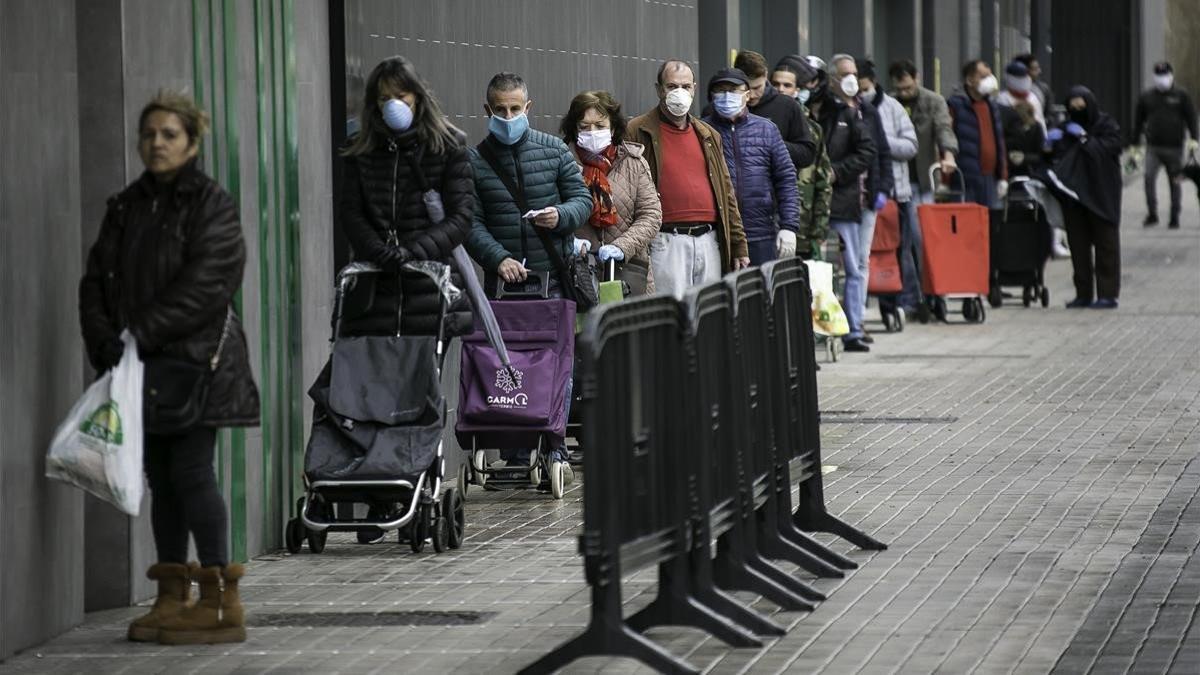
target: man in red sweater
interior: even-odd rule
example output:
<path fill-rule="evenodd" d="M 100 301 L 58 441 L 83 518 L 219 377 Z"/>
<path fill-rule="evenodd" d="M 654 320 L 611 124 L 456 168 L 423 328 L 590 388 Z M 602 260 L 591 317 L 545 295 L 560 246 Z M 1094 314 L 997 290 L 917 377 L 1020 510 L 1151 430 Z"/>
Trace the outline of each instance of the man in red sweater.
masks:
<path fill-rule="evenodd" d="M 642 145 L 661 199 L 663 214 L 661 232 L 650 246 L 651 262 L 657 290 L 680 296 L 691 286 L 719 279 L 723 273 L 749 266 L 748 249 L 734 190 L 724 158 L 720 134 L 690 113 L 696 86 L 694 72 L 685 61 L 669 60 L 660 67 L 656 83 L 660 105 L 629 122 L 626 137 Z"/>

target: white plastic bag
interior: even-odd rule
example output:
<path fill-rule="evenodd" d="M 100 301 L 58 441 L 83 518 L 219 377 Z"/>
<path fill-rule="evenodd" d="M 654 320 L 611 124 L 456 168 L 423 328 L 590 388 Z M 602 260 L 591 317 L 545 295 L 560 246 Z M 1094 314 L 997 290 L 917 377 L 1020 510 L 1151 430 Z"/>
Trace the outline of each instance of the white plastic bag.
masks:
<path fill-rule="evenodd" d="M 126 331 L 120 336 L 126 348 L 119 364 L 92 384 L 74 406 L 57 431 L 47 456 L 46 475 L 76 486 L 110 503 L 131 516 L 138 515 L 143 492 L 143 438 L 142 415 L 143 365 L 137 353 L 136 340 Z"/>
<path fill-rule="evenodd" d="M 815 334 L 827 336 L 842 336 L 849 333 L 848 320 L 834 292 L 832 263 L 808 260 L 806 262 L 809 269 L 810 287 L 812 295 L 812 310 Z"/>

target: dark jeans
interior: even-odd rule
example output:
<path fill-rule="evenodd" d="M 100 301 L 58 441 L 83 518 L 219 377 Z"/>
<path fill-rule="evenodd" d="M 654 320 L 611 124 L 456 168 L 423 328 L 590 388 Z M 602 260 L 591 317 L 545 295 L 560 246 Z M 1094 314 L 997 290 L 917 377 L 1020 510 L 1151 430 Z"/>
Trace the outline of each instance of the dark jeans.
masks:
<path fill-rule="evenodd" d="M 1064 200 L 1062 206 L 1074 273 L 1073 277 L 1077 299 L 1090 301 L 1096 298 L 1116 300 L 1119 296 L 1120 279 L 1119 225 L 1104 220 L 1076 202 Z"/>
<path fill-rule="evenodd" d="M 901 243 L 899 253 L 903 289 L 898 298 L 899 304 L 907 311 L 913 311 L 922 301 L 921 275 L 922 255 L 922 240 L 920 226 L 917 215 L 916 195 L 920 192 L 914 182 L 914 200 L 898 203 L 901 234 Z"/>
<path fill-rule="evenodd" d="M 747 242 L 751 265 L 758 266 L 777 259 L 778 253 L 775 238 L 770 238 Z"/>
<path fill-rule="evenodd" d="M 1144 176 L 1144 186 L 1148 213 L 1157 215 L 1157 209 L 1158 203 L 1156 185 L 1160 169 L 1165 167 L 1168 178 L 1170 201 L 1170 221 L 1177 221 L 1181 212 L 1182 191 L 1181 184 L 1177 181 L 1183 165 L 1183 152 L 1182 147 L 1171 147 L 1151 146 L 1146 149 Z"/>
<path fill-rule="evenodd" d="M 151 520 L 159 562 L 187 564 L 189 532 L 195 541 L 200 563 L 206 567 L 228 565 L 226 532 L 227 528 L 226 510 L 213 468 L 216 433 L 215 428 L 199 427 L 185 434 L 168 436 L 147 434 L 145 438 L 144 467 L 152 497 Z"/>
<path fill-rule="evenodd" d="M 973 202 L 989 208 L 996 208 L 999 204 L 997 186 L 997 179 L 992 176 L 974 175 L 963 172 L 963 177 L 966 189 L 965 197 L 967 202 Z M 957 186 L 958 179 L 951 177 L 951 185 Z"/>

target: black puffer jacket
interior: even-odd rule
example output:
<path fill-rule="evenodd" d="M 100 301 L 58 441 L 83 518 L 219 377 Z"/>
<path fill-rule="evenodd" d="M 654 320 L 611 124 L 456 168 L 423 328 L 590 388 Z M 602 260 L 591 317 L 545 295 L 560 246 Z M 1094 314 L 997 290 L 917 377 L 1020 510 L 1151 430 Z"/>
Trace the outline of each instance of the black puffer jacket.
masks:
<path fill-rule="evenodd" d="M 835 177 L 830 212 L 831 221 L 860 221 L 866 198 L 874 200 L 874 195 L 865 195 L 867 172 L 876 160 L 876 149 L 869 128 L 858 112 L 828 93 L 822 103 L 818 120 L 823 128 L 827 150 Z"/>
<path fill-rule="evenodd" d="M 344 316 L 343 335 L 394 334 L 396 330 L 398 296 L 403 289 L 402 333 L 410 335 L 436 335 L 439 297 L 435 284 L 426 277 L 406 272 L 401 277 L 388 236 L 394 229 L 399 246 L 408 251 L 414 259 L 447 262 L 453 249 L 464 242 L 471 229 L 475 199 L 473 171 L 467 150 L 461 142 L 442 154 L 425 153 L 414 129 L 388 139 L 367 154 L 345 157 L 344 183 L 339 202 L 340 224 L 354 251 L 354 260 L 381 264 L 386 271 L 375 282 L 374 299 L 355 316 Z M 447 335 L 460 335 L 470 332 L 473 322 L 465 295 L 450 309 L 446 324 Z M 427 187 L 441 193 L 446 218 L 439 223 L 431 223 L 422 196 Z M 462 278 L 454 274 L 455 286 L 464 289 Z"/>
<path fill-rule="evenodd" d="M 136 339 L 142 358 L 161 353 L 205 364 L 216 351 L 231 301 L 242 282 L 246 251 L 236 204 L 228 193 L 191 163 L 182 169 L 173 183 L 159 186 L 149 172 L 110 200 L 97 242 L 92 247 L 80 288 L 80 312 L 83 335 L 90 361 L 97 370 L 106 370 L 105 350 L 126 327 Z M 211 386 L 202 423 L 206 426 L 256 426 L 259 421 L 259 398 L 249 364 L 246 340 L 240 323 L 234 316 Z"/>

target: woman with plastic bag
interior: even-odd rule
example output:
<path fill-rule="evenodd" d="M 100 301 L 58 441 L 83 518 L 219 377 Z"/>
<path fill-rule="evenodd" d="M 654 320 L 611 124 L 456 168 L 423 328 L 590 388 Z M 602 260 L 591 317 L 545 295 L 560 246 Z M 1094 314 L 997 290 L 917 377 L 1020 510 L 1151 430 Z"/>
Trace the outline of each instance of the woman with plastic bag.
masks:
<path fill-rule="evenodd" d="M 449 263 L 453 249 L 464 242 L 471 229 L 474 210 L 474 177 L 463 132 L 446 122 L 439 103 L 408 59 L 397 55 L 381 61 L 368 76 L 360 117 L 362 130 L 343 148 L 344 179 L 339 201 L 340 226 L 352 246 L 354 261 L 375 263 L 384 273 L 359 280 L 347 295 L 343 309 L 342 335 L 436 335 L 441 298 L 433 279 L 400 268 L 407 262 L 425 260 Z M 446 315 L 445 337 L 461 336 L 473 330 L 468 299 L 463 295 Z M 431 215 L 424 196 L 430 189 L 440 194 L 443 218 Z M 359 530 L 359 543 L 373 543 L 385 536 L 382 530 Z M 465 286 L 456 272 L 451 276 L 458 289 Z"/>
<path fill-rule="evenodd" d="M 146 169 L 139 179 L 109 200 L 97 242 L 92 246 L 80 288 L 80 312 L 83 336 L 90 362 L 100 373 L 116 367 L 123 355 L 122 331 L 132 334 L 144 365 L 144 466 L 151 494 L 151 519 L 158 560 L 146 573 L 158 583 L 158 596 L 152 610 L 129 625 L 130 640 L 176 644 L 237 642 L 245 640 L 244 616 L 237 589 L 243 566 L 230 563 L 227 548 L 227 514 L 212 466 L 218 427 L 255 426 L 259 421 L 259 396 L 251 375 L 243 330 L 231 304 L 242 281 L 246 252 L 234 198 L 198 168 L 196 157 L 209 118 L 188 96 L 161 91 L 140 113 L 137 148 Z M 195 540 L 200 564 L 187 562 L 189 535 Z M 189 604 L 190 581 L 199 582 L 200 599 Z"/>
<path fill-rule="evenodd" d="M 631 296 L 650 295 L 655 291 L 650 265 L 649 247 L 660 231 L 662 216 L 660 200 L 641 144 L 625 139 L 627 121 L 617 101 L 607 91 L 585 91 L 573 99 L 561 125 L 562 136 L 581 167 L 584 180 L 592 197 L 593 207 L 588 220 L 576 233 L 596 254 L 602 264 L 616 263 L 618 279 L 628 285 Z"/>

